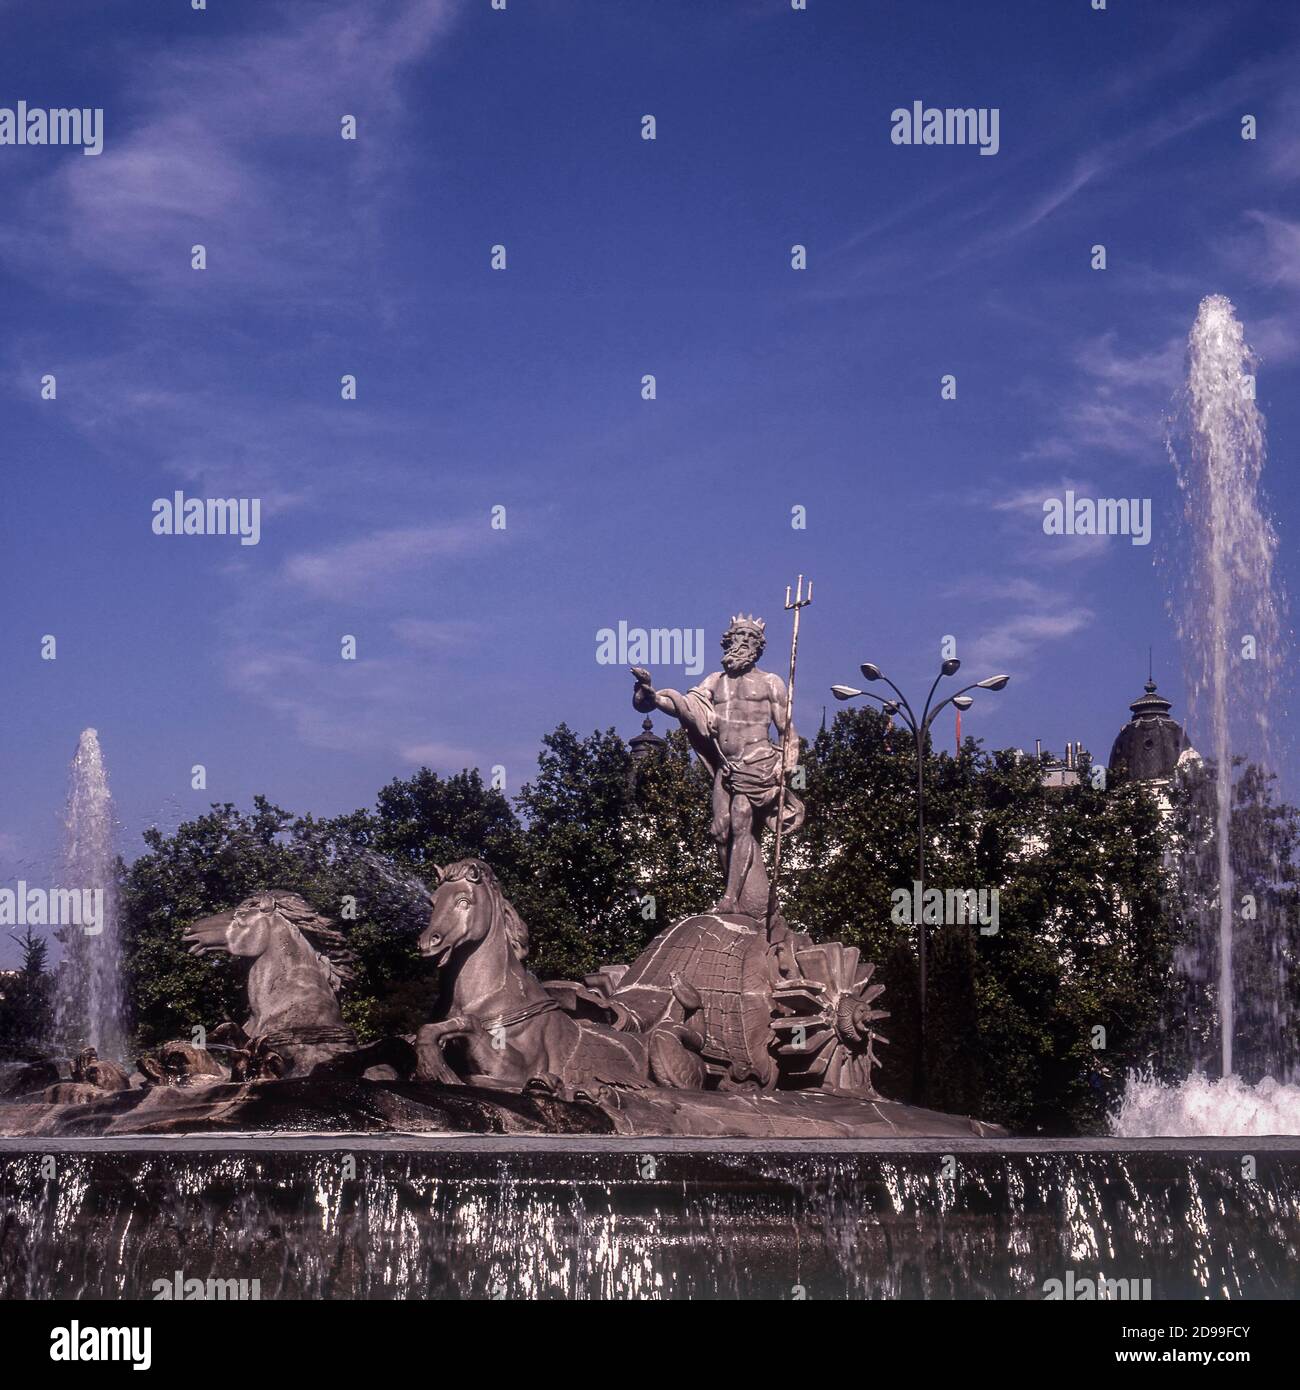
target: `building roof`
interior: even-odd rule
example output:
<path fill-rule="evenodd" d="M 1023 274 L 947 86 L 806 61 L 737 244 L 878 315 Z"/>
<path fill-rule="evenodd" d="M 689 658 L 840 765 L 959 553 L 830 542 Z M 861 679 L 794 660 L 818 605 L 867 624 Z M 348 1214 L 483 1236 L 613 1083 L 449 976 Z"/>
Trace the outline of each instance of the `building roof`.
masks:
<path fill-rule="evenodd" d="M 1170 778 L 1176 768 L 1180 757 L 1191 746 L 1183 727 L 1170 716 L 1171 702 L 1157 693 L 1157 685 L 1149 678 L 1144 688 L 1145 693 L 1130 705 L 1133 717 L 1120 731 L 1111 750 L 1108 766 L 1112 777 L 1146 781 Z"/>
<path fill-rule="evenodd" d="M 639 759 L 666 747 L 666 740 L 654 733 L 651 719 L 647 716 L 643 722 L 642 728 L 643 732 L 629 740 L 629 748 L 633 757 Z"/>

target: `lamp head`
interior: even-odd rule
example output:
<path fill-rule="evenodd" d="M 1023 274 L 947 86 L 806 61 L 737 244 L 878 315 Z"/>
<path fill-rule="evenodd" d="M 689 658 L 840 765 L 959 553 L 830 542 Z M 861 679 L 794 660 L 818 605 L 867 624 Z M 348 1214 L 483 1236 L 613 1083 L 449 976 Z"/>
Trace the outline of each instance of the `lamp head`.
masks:
<path fill-rule="evenodd" d="M 853 687 L 838 684 L 831 687 L 831 691 L 834 697 L 838 700 L 845 701 L 860 695 L 864 692 Z"/>
<path fill-rule="evenodd" d="M 873 682 L 882 679 L 882 673 L 879 667 L 870 662 L 861 664 L 860 669 L 863 676 L 866 680 Z"/>
<path fill-rule="evenodd" d="M 1006 674 L 1000 674 L 993 677 L 987 678 L 977 683 L 979 688 L 995 691 L 1001 691 L 1008 683 L 1011 677 Z"/>
<path fill-rule="evenodd" d="M 944 661 L 941 668 L 942 673 L 945 677 L 954 675 L 959 670 L 961 663 L 958 658 L 953 657 Z"/>
<path fill-rule="evenodd" d="M 973 704 L 973 698 L 968 695 L 958 695 L 953 698 L 952 702 L 956 708 L 963 711 L 969 709 Z"/>

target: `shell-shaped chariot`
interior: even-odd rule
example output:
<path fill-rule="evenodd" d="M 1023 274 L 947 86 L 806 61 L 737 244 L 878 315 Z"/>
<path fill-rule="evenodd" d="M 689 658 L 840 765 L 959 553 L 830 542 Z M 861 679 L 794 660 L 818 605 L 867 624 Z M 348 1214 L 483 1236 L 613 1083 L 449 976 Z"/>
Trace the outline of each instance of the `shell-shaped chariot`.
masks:
<path fill-rule="evenodd" d="M 607 966 L 584 980 L 586 996 L 610 1009 L 618 1027 L 641 1032 L 684 1017 L 681 982 L 698 993 L 700 1004 L 690 1021 L 703 1035 L 702 1055 L 713 1083 L 721 1089 L 755 1085 L 768 1089 L 818 1089 L 874 1099 L 875 1044 L 886 1042 L 874 1026 L 889 1014 L 873 1006 L 885 986 L 870 982 L 875 966 L 861 961 L 858 948 L 836 942 L 816 944 L 804 933 L 790 933 L 797 975 L 783 979 L 764 931 L 753 919 L 702 913 L 679 921 L 660 933 L 630 966 Z"/>

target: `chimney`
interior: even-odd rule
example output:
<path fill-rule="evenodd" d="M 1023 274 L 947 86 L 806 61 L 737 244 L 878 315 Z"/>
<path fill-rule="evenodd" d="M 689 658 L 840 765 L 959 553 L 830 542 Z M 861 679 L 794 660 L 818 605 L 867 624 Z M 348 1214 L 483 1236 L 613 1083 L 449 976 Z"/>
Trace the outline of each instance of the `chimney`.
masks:
<path fill-rule="evenodd" d="M 1041 739 L 1035 739 L 1035 756 L 1037 759 L 1041 759 L 1042 753 Z"/>

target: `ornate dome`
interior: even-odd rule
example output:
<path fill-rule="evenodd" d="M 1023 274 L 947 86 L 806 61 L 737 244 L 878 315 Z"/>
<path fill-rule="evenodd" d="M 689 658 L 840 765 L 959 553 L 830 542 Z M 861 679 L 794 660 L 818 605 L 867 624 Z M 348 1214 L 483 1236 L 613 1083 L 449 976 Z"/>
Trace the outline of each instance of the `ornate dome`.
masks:
<path fill-rule="evenodd" d="M 1111 750 L 1108 767 L 1112 777 L 1146 781 L 1170 778 L 1181 756 L 1191 746 L 1183 727 L 1170 717 L 1171 702 L 1158 694 L 1156 683 L 1150 677 L 1145 685 L 1145 693 L 1130 705 L 1133 717 L 1120 731 Z"/>
<path fill-rule="evenodd" d="M 629 740 L 629 749 L 634 760 L 639 761 L 666 748 L 667 741 L 654 733 L 652 720 L 647 716 L 643 722 L 642 728 L 643 732 Z"/>

